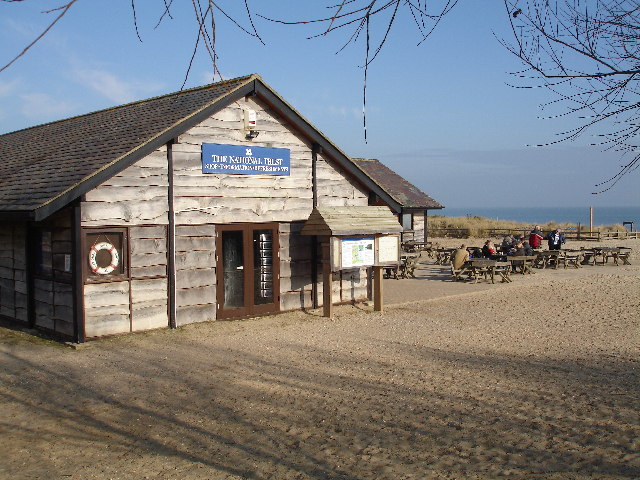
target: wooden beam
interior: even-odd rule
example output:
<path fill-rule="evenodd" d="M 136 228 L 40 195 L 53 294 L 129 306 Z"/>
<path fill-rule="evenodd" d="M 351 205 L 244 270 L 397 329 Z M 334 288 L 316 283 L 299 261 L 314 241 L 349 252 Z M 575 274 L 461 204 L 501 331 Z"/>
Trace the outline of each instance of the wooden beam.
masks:
<path fill-rule="evenodd" d="M 332 292 L 332 275 L 330 257 L 330 244 L 326 239 L 322 244 L 323 277 L 323 316 L 331 319 L 333 315 Z"/>

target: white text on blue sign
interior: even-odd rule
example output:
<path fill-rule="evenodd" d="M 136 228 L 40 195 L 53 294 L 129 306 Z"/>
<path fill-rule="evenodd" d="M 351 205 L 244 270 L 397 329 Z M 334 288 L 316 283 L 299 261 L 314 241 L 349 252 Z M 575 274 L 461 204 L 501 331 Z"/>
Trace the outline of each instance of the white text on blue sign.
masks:
<path fill-rule="evenodd" d="M 290 175 L 290 149 L 264 147 L 203 143 L 202 148 L 202 173 L 256 175 L 260 174 L 275 175 Z"/>

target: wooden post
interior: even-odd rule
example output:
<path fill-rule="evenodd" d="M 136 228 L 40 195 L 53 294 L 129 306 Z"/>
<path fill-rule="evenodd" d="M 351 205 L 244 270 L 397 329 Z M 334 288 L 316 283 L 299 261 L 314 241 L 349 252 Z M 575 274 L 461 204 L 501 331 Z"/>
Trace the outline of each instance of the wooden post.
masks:
<path fill-rule="evenodd" d="M 332 300 L 332 277 L 330 253 L 330 245 L 328 240 L 322 243 L 323 276 L 323 317 L 332 318 L 333 309 Z"/>
<path fill-rule="evenodd" d="M 173 155 L 172 151 L 174 142 L 172 140 L 166 143 L 167 153 L 168 183 L 167 197 L 168 195 L 168 217 L 167 240 L 168 296 L 168 307 L 169 327 L 173 329 L 177 328 L 177 307 L 176 270 L 175 223 L 174 196 L 174 170 Z"/>
<path fill-rule="evenodd" d="M 382 312 L 384 307 L 383 302 L 383 267 L 379 266 L 373 266 L 374 275 L 374 311 L 378 311 Z"/>
<path fill-rule="evenodd" d="M 81 223 L 81 201 L 76 201 L 72 208 L 72 247 L 73 251 L 72 264 L 73 288 L 73 298 L 74 308 L 73 312 L 74 330 L 74 341 L 77 343 L 85 343 L 85 322 L 84 299 L 83 257 L 83 241 Z"/>
<path fill-rule="evenodd" d="M 424 215 L 424 229 L 423 240 L 425 243 L 428 242 L 428 212 L 425 208 Z"/>
<path fill-rule="evenodd" d="M 590 232 L 593 232 L 593 207 L 589 207 L 589 213 L 590 229 L 589 227 Z"/>

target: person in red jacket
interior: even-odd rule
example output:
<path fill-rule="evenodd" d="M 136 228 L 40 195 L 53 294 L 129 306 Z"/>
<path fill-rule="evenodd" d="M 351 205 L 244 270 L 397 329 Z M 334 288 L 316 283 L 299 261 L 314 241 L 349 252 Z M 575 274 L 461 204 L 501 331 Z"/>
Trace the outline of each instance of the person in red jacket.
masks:
<path fill-rule="evenodd" d="M 483 256 L 486 258 L 490 258 L 497 253 L 496 249 L 491 240 L 487 240 L 483 246 L 482 248 Z"/>
<path fill-rule="evenodd" d="M 535 225 L 529 236 L 529 244 L 532 249 L 539 248 L 541 247 L 541 243 L 544 238 L 540 229 L 538 225 Z"/>

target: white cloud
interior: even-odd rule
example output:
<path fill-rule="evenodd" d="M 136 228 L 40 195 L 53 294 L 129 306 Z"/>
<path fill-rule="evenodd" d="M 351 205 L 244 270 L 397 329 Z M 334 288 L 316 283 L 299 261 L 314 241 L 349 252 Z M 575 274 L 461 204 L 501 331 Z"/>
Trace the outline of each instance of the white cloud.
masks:
<path fill-rule="evenodd" d="M 339 107 L 331 105 L 330 105 L 326 107 L 328 111 L 329 114 L 344 117 L 346 117 L 348 112 L 348 108 L 344 106 Z"/>
<path fill-rule="evenodd" d="M 350 106 L 338 106 L 330 105 L 325 108 L 328 113 L 333 116 L 337 116 L 345 118 L 362 118 L 362 109 L 357 107 Z"/>
<path fill-rule="evenodd" d="M 14 80 L 7 82 L 0 81 L 0 97 L 3 96 L 8 96 L 14 93 L 19 85 L 21 83 L 19 79 L 14 79 Z"/>
<path fill-rule="evenodd" d="M 136 100 L 135 85 L 122 81 L 114 75 L 108 72 L 101 70 L 75 70 L 75 78 L 79 81 L 98 93 L 112 101 L 119 104 L 127 103 Z"/>
<path fill-rule="evenodd" d="M 21 113 L 26 117 L 33 119 L 39 122 L 60 118 L 68 115 L 73 111 L 74 107 L 71 103 L 59 100 L 47 94 L 41 93 L 30 93 L 19 95 L 22 102 L 20 109 Z"/>
<path fill-rule="evenodd" d="M 208 70 L 203 72 L 202 72 L 201 76 L 200 74 L 202 84 L 210 84 L 214 82 L 214 74 L 212 70 Z"/>

